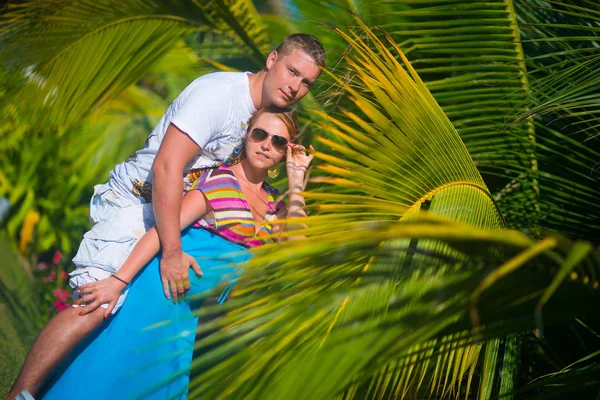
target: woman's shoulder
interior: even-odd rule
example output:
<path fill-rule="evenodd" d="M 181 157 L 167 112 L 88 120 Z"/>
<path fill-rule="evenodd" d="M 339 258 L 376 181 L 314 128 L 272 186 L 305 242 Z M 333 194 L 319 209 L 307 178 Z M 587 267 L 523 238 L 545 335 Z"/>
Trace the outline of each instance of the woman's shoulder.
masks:
<path fill-rule="evenodd" d="M 211 170 L 210 172 L 211 176 L 220 177 L 230 177 L 235 179 L 235 174 L 231 168 L 229 166 L 225 165 L 221 165 L 212 169 Z"/>
<path fill-rule="evenodd" d="M 233 185 L 237 182 L 234 172 L 227 166 L 223 165 L 217 167 L 208 169 L 203 172 L 196 181 L 193 187 L 198 189 L 203 188 L 217 186 L 229 186 Z"/>

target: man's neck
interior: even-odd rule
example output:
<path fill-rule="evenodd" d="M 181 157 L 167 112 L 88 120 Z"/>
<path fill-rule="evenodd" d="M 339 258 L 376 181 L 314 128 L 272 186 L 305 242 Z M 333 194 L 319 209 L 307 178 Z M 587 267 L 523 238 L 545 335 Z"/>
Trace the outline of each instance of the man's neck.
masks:
<path fill-rule="evenodd" d="M 254 74 L 248 75 L 250 92 L 250 96 L 253 103 L 255 109 L 261 108 L 262 104 L 262 96 L 263 84 L 266 73 L 264 70 L 260 70 L 260 71 Z"/>

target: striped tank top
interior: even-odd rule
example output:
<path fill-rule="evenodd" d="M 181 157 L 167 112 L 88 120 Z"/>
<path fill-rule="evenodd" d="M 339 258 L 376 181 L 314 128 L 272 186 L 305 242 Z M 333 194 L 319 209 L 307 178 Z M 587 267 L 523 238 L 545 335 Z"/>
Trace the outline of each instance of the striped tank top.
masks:
<path fill-rule="evenodd" d="M 268 203 L 267 212 L 259 230 L 256 232 L 254 219 L 249 205 L 244 196 L 234 172 L 228 166 L 223 165 L 217 168 L 204 170 L 189 190 L 202 190 L 212 209 L 206 216 L 196 222 L 192 226 L 209 230 L 229 241 L 248 247 L 256 247 L 269 241 L 272 227 L 269 222 L 274 220 L 276 213 L 285 205 L 281 202 L 275 203 L 274 198 L 279 192 L 273 187 L 265 182 L 262 187 L 267 192 Z"/>

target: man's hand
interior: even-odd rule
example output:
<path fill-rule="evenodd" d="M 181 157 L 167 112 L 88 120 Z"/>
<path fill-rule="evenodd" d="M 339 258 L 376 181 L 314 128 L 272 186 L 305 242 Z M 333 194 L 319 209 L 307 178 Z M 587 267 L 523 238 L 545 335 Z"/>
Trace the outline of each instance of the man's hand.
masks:
<path fill-rule="evenodd" d="M 174 303 L 177 303 L 179 297 L 183 297 L 188 294 L 190 289 L 189 268 L 192 268 L 198 277 L 202 276 L 202 272 L 196 260 L 182 251 L 170 253 L 168 256 L 164 255 L 160 262 L 160 272 L 164 293 L 167 299 L 170 299 L 170 293 L 172 293 Z"/>
<path fill-rule="evenodd" d="M 78 288 L 79 294 L 79 299 L 74 303 L 83 308 L 79 315 L 84 315 L 93 311 L 101 305 L 108 303 L 108 307 L 104 315 L 106 319 L 113 310 L 122 291 L 126 285 L 117 279 L 110 277 L 96 282 L 83 285 Z"/>

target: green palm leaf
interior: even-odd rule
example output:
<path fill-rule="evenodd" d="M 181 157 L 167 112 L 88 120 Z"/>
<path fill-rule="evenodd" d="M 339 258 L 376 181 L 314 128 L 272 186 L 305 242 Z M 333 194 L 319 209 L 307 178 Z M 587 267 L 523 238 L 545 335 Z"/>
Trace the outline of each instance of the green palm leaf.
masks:
<path fill-rule="evenodd" d="M 531 80 L 532 98 L 533 103 L 527 115 L 541 115 L 554 114 L 573 121 L 575 130 L 587 133 L 592 136 L 597 134 L 599 109 L 597 99 L 598 78 L 596 73 L 600 60 L 600 52 L 596 44 L 600 35 L 600 29 L 596 26 L 600 20 L 600 5 L 596 2 L 585 1 L 576 3 L 539 0 L 534 2 L 518 2 L 518 9 L 524 36 L 524 44 L 534 56 L 529 59 Z M 521 113 L 522 118 L 526 113 Z"/>
<path fill-rule="evenodd" d="M 292 255 L 298 260 L 313 257 L 340 245 L 338 232 L 345 231 L 344 243 L 360 239 L 352 233 L 360 226 L 350 221 L 379 215 L 381 223 L 402 219 L 409 221 L 425 206 L 432 213 L 480 227 L 498 229 L 504 226 L 502 218 L 466 149 L 452 125 L 407 60 L 401 65 L 379 39 L 364 24 L 360 33 L 347 35 L 339 31 L 352 48 L 346 60 L 351 76 L 352 86 L 333 76 L 360 114 L 344 110 L 337 116 L 314 110 L 313 114 L 321 120 L 320 128 L 334 139 L 318 138 L 329 150 L 329 154 L 318 153 L 317 157 L 326 163 L 317 167 L 327 175 L 312 180 L 330 185 L 315 194 L 307 193 L 307 198 L 315 201 L 313 207 L 321 211 L 322 216 L 308 218 L 308 242 L 292 243 L 279 250 L 269 248 L 259 251 L 263 256 L 252 261 L 251 265 L 272 263 L 284 254 Z M 359 285 L 357 292 L 330 303 L 322 303 L 323 309 L 294 329 L 297 319 L 289 320 L 282 316 L 287 327 L 284 336 L 262 337 L 274 347 L 269 351 L 270 356 L 260 360 L 253 359 L 251 370 L 234 379 L 235 396 L 270 393 L 274 396 L 285 397 L 309 382 L 298 378 L 297 371 L 313 371 L 317 366 L 279 359 L 280 368 L 288 368 L 296 374 L 296 381 L 274 386 L 257 377 L 258 372 L 268 375 L 274 373 L 265 363 L 287 344 L 296 342 L 302 336 L 307 343 L 328 342 L 327 333 L 340 322 L 357 318 L 356 312 L 366 306 L 381 312 L 388 307 L 391 296 L 396 295 L 395 286 L 388 281 L 381 283 L 367 279 L 374 287 Z M 345 258 L 346 244 L 339 257 L 347 261 L 334 267 L 340 271 L 398 274 L 398 265 L 405 265 L 408 270 L 424 264 L 432 274 L 437 265 L 441 270 L 433 274 L 442 280 L 445 262 L 441 256 L 464 258 L 455 247 L 423 237 L 412 245 L 412 254 L 409 258 L 405 249 L 411 246 L 411 236 L 404 234 L 402 239 L 386 240 L 373 236 L 369 242 L 398 255 L 391 259 L 372 256 L 378 252 L 351 253 L 360 259 Z M 440 345 L 436 352 L 438 366 L 431 382 L 431 391 L 446 394 L 459 391 L 464 376 L 472 375 L 478 359 L 480 345 L 464 348 Z M 389 379 L 390 374 L 396 376 L 394 390 L 404 391 L 432 370 L 428 364 L 416 367 L 397 361 L 391 372 L 389 364 L 377 379 Z M 339 389 L 340 381 L 312 383 L 306 395 L 326 398 Z M 268 305 L 263 309 L 257 300 L 246 307 L 253 309 L 251 316 L 240 310 L 245 317 L 260 320 L 270 314 Z M 210 376 L 234 364 L 238 367 L 247 354 L 215 367 Z M 293 290 L 302 302 L 312 297 L 295 286 Z M 207 376 L 193 384 L 201 392 L 206 389 Z M 354 371 L 360 370 L 360 362 L 345 363 Z M 304 262 L 289 262 L 296 268 L 304 269 Z M 310 267 L 322 272 L 327 266 L 314 265 Z M 253 381 L 252 389 L 240 384 Z M 347 282 L 360 282 L 348 275 Z M 347 374 L 338 368 L 337 374 L 341 377 Z M 266 321 L 261 330 L 270 330 Z M 269 297 L 281 297 L 273 292 Z M 398 48 L 397 55 L 404 58 Z M 203 356 L 199 363 L 207 362 Z M 440 371 L 439 362 L 445 367 Z M 361 33 L 368 37 L 361 39 Z"/>
<path fill-rule="evenodd" d="M 60 1 L 25 3 L 11 6 L 3 16 L 0 37 L 4 44 L 2 56 L 9 65 L 27 69 L 31 80 L 23 94 L 27 102 L 35 101 L 43 123 L 58 126 L 70 125 L 141 78 L 146 71 L 172 48 L 182 38 L 193 31 L 210 30 L 220 33 L 250 49 L 258 63 L 269 43 L 262 23 L 250 1 L 240 0 L 227 2 L 216 0 L 202 4 L 191 1 L 163 2 L 127 2 L 116 5 L 112 2 L 83 1 L 74 5 Z"/>
<path fill-rule="evenodd" d="M 600 195 L 599 177 L 597 167 L 600 151 L 597 140 L 585 140 L 593 137 L 597 129 L 598 108 L 597 99 L 598 76 L 596 72 L 599 55 L 597 45 L 599 31 L 596 27 L 600 10 L 597 2 L 560 2 L 539 0 L 534 2 L 517 1 L 517 11 L 529 70 L 530 106 L 516 114 L 517 120 L 536 116 L 536 152 L 539 163 L 539 169 L 541 225 L 578 237 L 594 240 L 600 233 L 597 218 L 596 198 Z M 511 208 L 518 207 L 518 199 L 504 203 Z"/>
<path fill-rule="evenodd" d="M 16 237 L 27 214 L 34 209 L 43 214 L 37 229 L 36 250 L 43 251 L 58 244 L 68 254 L 86 227 L 87 199 L 93 184 L 105 180 L 110 167 L 124 159 L 135 148 L 140 146 L 168 104 L 151 90 L 171 99 L 187 84 L 207 69 L 189 47 L 180 41 L 191 32 L 211 32 L 202 39 L 209 44 L 215 40 L 221 46 L 238 47 L 237 52 L 246 55 L 249 47 L 255 60 L 261 58 L 269 45 L 263 24 L 250 1 L 225 2 L 216 0 L 202 4 L 190 1 L 170 2 L 130 2 L 116 5 L 111 2 L 83 2 L 76 5 L 59 1 L 43 3 L 35 2 L 10 5 L 0 20 L 0 33 L 3 76 L 10 67 L 15 87 L 3 93 L 3 139 L 1 163 L 3 172 L 0 181 L 0 195 L 7 195 L 13 208 L 5 221 L 10 237 Z M 181 73 L 166 92 L 154 83 L 153 77 L 165 75 Z M 39 184 L 40 170 L 50 170 L 56 165 L 59 173 Z M 131 85 L 151 69 L 151 73 L 140 83 L 145 89 Z M 57 147 L 63 150 L 56 156 Z"/>
<path fill-rule="evenodd" d="M 317 34 L 328 50 L 342 49 L 345 61 L 332 64 L 333 75 L 321 88 L 327 107 L 310 112 L 319 130 L 319 161 L 311 178 L 319 187 L 306 195 L 315 214 L 307 220 L 306 240 L 258 252 L 223 319 L 203 325 L 198 346 L 203 355 L 195 362 L 191 393 L 215 397 L 332 398 L 465 397 L 477 389 L 481 399 L 513 391 L 518 363 L 518 333 L 532 328 L 531 311 L 539 296 L 554 295 L 544 309 L 544 327 L 589 311 L 588 305 L 597 303 L 597 294 L 588 296 L 600 273 L 596 259 L 582 253 L 577 264 L 568 264 L 579 248 L 552 237 L 537 245 L 521 234 L 498 230 L 505 226 L 498 204 L 510 226 L 537 229 L 537 223 L 583 238 L 597 238 L 597 179 L 594 169 L 600 154 L 591 142 L 580 144 L 573 132 L 593 136 L 596 125 L 595 56 L 597 6 L 594 2 L 516 1 L 516 11 L 510 0 L 472 3 L 449 0 L 432 3 L 419 1 L 331 2 L 299 1 L 289 10 L 293 25 L 269 20 L 271 37 L 282 37 L 281 28 L 313 32 L 315 22 L 362 25 L 344 10 L 350 8 L 370 24 L 383 25 L 406 52 L 406 57 L 380 36 L 363 28 L 342 36 L 322 24 Z M 161 90 L 160 82 L 176 54 L 193 60 L 172 66 L 191 78 L 198 59 L 189 50 L 230 66 L 261 65 L 268 43 L 265 28 L 250 1 L 169 2 L 83 3 L 79 10 L 63 2 L 12 4 L 1 25 L 2 59 L 25 70 L 30 84 L 17 98 L 1 92 L 7 122 L 0 131 L 3 154 L 41 126 L 73 147 L 57 164 L 77 165 L 80 172 L 53 177 L 67 184 L 51 191 L 50 198 L 66 198 L 74 207 L 64 214 L 60 235 L 47 217 L 39 225 L 44 247 L 63 240 L 70 226 L 74 236 L 79 236 L 86 209 L 76 200 L 114 161 L 139 136 L 137 131 L 117 133 L 130 112 L 144 102 L 138 119 L 146 124 L 163 100 L 129 85 L 144 76 L 141 85 L 171 99 L 184 82 L 174 78 Z M 14 233 L 29 209 L 58 210 L 36 190 L 38 166 L 56 145 L 33 135 L 17 158 L 0 157 L 0 192 L 23 202 L 14 208 L 8 228 Z M 532 389 L 586 382 L 585 373 L 594 370 L 584 366 L 544 379 Z M 468 306 L 482 319 L 477 336 L 469 333 Z M 569 266 L 580 281 L 560 285 Z M 92 161 L 85 157 L 87 143 L 97 156 Z M 113 132 L 114 143 L 101 141 L 106 132 Z M 69 130 L 86 115 L 90 122 Z M 219 316 L 223 310 L 208 308 L 205 313 Z M 523 268 L 534 261 L 537 268 Z"/>
<path fill-rule="evenodd" d="M 498 258 L 490 257 L 501 243 L 528 252 L 533 242 L 517 232 L 480 230 L 464 225 L 455 225 L 438 222 L 387 222 L 379 221 L 347 223 L 347 218 L 330 216 L 325 225 L 307 228 L 308 240 L 289 243 L 281 248 L 271 246 L 260 252 L 261 257 L 252 260 L 245 279 L 228 305 L 229 315 L 213 322 L 205 320 L 198 333 L 212 333 L 197 342 L 198 356 L 194 362 L 194 371 L 201 374 L 191 382 L 190 396 L 238 398 L 332 398 L 352 387 L 346 394 L 346 398 L 389 398 L 392 392 L 449 399 L 470 391 L 466 383 L 462 390 L 452 383 L 473 366 L 482 340 L 500 336 L 533 326 L 533 303 L 550 280 L 552 270 L 544 259 L 537 269 L 519 269 L 520 273 L 500 281 L 480 299 L 481 320 L 490 327 L 482 326 L 476 335 L 463 331 L 468 326 L 467 303 L 480 279 L 490 272 L 489 263 Z M 376 244 L 400 238 L 439 239 L 459 250 L 461 240 L 472 245 L 467 247 L 472 258 L 445 258 L 446 263 L 416 263 L 408 267 L 392 263 L 403 257 L 403 251 L 396 249 L 378 249 Z M 588 286 L 577 284 L 566 291 L 561 288 L 545 312 L 545 324 L 571 317 L 572 309 L 565 311 L 565 301 L 576 293 L 593 296 L 569 301 L 573 308 L 588 303 L 587 312 L 594 309 L 591 302 L 599 293 Z M 201 319 L 220 314 L 219 306 L 201 310 Z M 433 373 L 422 373 L 426 361 L 436 367 Z M 411 367 L 418 379 L 396 378 L 400 373 L 409 376 Z M 493 243 L 480 257 L 472 255 L 475 248 L 481 251 Z M 347 235 L 341 241 L 336 227 Z M 559 257 L 551 265 L 559 266 L 563 259 Z M 389 381 L 389 392 L 382 382 Z"/>
<path fill-rule="evenodd" d="M 291 16 L 300 28 L 319 20 L 337 25 L 354 23 L 340 11 L 348 7 L 368 24 L 383 27 L 402 49 L 437 101 L 456 128 L 492 193 L 503 191 L 504 195 L 498 197 L 500 207 L 510 227 L 535 227 L 539 209 L 538 201 L 537 164 L 535 153 L 535 129 L 532 118 L 526 118 L 514 125 L 510 117 L 529 103 L 528 79 L 523 50 L 519 42 L 520 34 L 512 1 L 502 0 L 483 2 L 445 1 L 441 2 L 387 1 L 356 2 L 305 0 L 297 0 L 298 12 Z M 334 47 L 343 50 L 345 45 L 322 29 L 317 33 Z M 518 203 L 520 207 L 503 207 L 512 195 L 518 198 L 510 206 Z M 325 5 L 333 4 L 338 7 L 324 14 Z"/>

